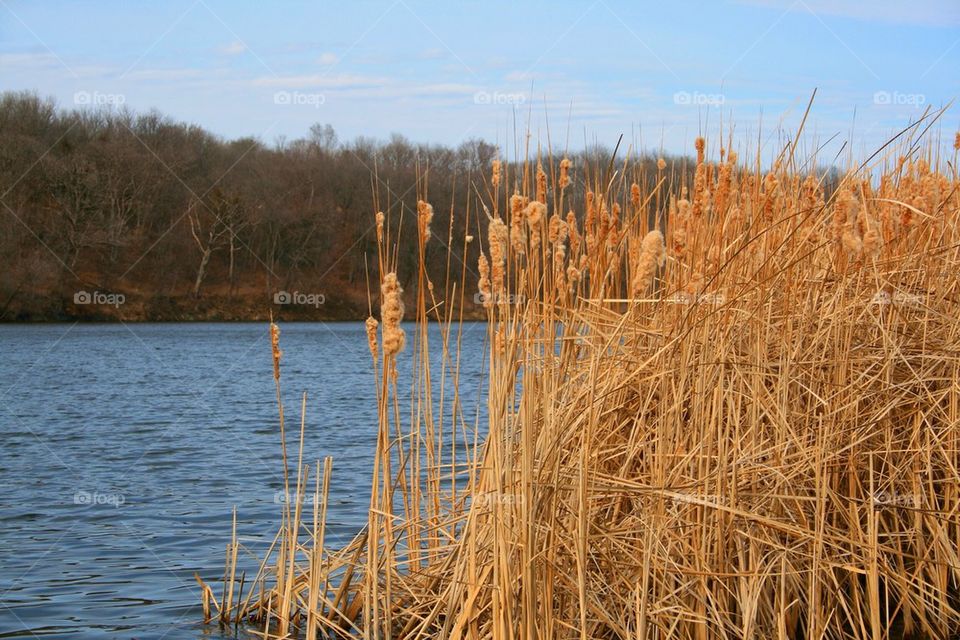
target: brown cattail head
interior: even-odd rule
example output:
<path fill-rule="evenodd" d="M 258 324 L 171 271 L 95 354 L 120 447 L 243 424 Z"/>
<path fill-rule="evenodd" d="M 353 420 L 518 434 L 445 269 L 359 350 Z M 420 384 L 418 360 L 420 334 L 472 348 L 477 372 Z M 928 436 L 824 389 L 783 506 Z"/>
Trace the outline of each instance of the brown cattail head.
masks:
<path fill-rule="evenodd" d="M 369 350 L 374 361 L 376 361 L 378 356 L 377 329 L 380 323 L 372 316 L 367 318 L 367 319 L 365 324 Z"/>
<path fill-rule="evenodd" d="M 505 273 L 504 268 L 509 238 L 509 234 L 506 226 L 500 218 L 495 218 L 490 221 L 488 229 L 488 238 L 491 266 L 491 281 L 494 294 L 498 296 L 503 294 Z"/>
<path fill-rule="evenodd" d="M 639 207 L 641 199 L 641 193 L 639 185 L 634 181 L 631 185 L 631 203 L 635 208 Z"/>
<path fill-rule="evenodd" d="M 280 363 L 282 355 L 279 344 L 280 329 L 275 323 L 271 322 L 270 325 L 271 345 L 273 365 L 273 373 L 275 381 L 279 381 L 280 377 Z"/>
<path fill-rule="evenodd" d="M 539 162 L 538 164 L 536 174 L 536 200 L 542 203 L 546 204 L 547 188 L 547 176 Z"/>
<path fill-rule="evenodd" d="M 401 326 L 404 310 L 402 299 L 402 289 L 399 284 L 396 273 L 390 272 L 384 276 L 381 286 L 381 318 L 383 326 L 383 345 L 384 357 L 394 356 L 404 349 L 405 341 L 405 333 Z"/>
<path fill-rule="evenodd" d="M 431 236 L 431 231 L 430 226 L 434 214 L 432 205 L 420 199 L 417 206 L 418 210 L 418 226 L 421 239 L 424 245 L 428 242 Z"/>
<path fill-rule="evenodd" d="M 381 211 L 375 215 L 376 223 L 376 230 L 378 244 L 383 242 L 384 226 L 385 217 L 384 213 Z"/>
<path fill-rule="evenodd" d="M 666 162 L 664 158 L 660 157 L 657 161 L 657 165 L 658 171 L 663 171 L 666 167 Z"/>
<path fill-rule="evenodd" d="M 525 214 L 529 228 L 529 237 L 532 250 L 540 245 L 541 227 L 544 219 L 547 213 L 547 205 L 538 200 L 529 203 L 526 208 Z"/>
<path fill-rule="evenodd" d="M 490 273 L 489 263 L 487 257 L 481 252 L 478 259 L 478 267 L 479 275 L 478 288 L 481 301 L 484 307 L 488 309 L 493 306 L 493 298 L 491 288 L 491 282 L 489 277 Z"/>
<path fill-rule="evenodd" d="M 666 258 L 663 234 L 658 230 L 652 230 L 643 238 L 638 249 L 633 252 L 633 279 L 631 285 L 633 297 L 640 297 L 645 293 L 658 266 L 663 266 Z"/>
<path fill-rule="evenodd" d="M 572 163 L 569 158 L 563 158 L 560 163 L 560 168 L 559 187 L 561 190 L 565 188 L 570 184 L 571 180 L 569 176 L 569 173 Z"/>
<path fill-rule="evenodd" d="M 953 144 L 954 149 L 960 151 L 960 131 L 958 131 L 955 135 L 954 146 Z"/>
<path fill-rule="evenodd" d="M 702 136 L 698 136 L 695 141 L 695 148 L 697 152 L 697 164 L 703 164 L 705 157 L 705 140 Z"/>
<path fill-rule="evenodd" d="M 494 159 L 492 163 L 492 171 L 491 182 L 494 189 L 498 188 L 500 184 L 501 180 L 501 161 L 498 159 Z"/>
<path fill-rule="evenodd" d="M 566 226 L 570 241 L 570 247 L 572 252 L 578 251 L 579 247 L 580 237 L 575 214 L 571 209 L 567 214 L 566 219 Z"/>

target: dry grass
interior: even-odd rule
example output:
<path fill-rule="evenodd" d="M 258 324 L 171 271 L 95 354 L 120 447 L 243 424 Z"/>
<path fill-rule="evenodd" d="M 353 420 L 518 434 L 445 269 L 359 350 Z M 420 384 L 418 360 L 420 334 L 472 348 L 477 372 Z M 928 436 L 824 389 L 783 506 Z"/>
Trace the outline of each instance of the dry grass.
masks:
<path fill-rule="evenodd" d="M 703 140 L 697 140 L 698 162 L 690 183 L 661 162 L 651 192 L 629 162 L 591 168 L 499 163 L 477 194 L 483 210 L 456 213 L 479 219 L 487 316 L 487 437 L 477 441 L 459 404 L 436 379 L 458 382 L 460 321 L 451 314 L 478 284 L 464 269 L 448 273 L 440 305 L 422 267 L 418 277 L 414 336 L 403 337 L 390 239 L 379 226 L 383 303 L 381 350 L 371 321 L 371 351 L 378 378 L 379 437 L 368 526 L 351 545 L 334 551 L 323 547 L 323 522 L 331 468 L 313 471 L 297 462 L 293 492 L 319 494 L 312 516 L 287 506 L 276 543 L 245 599 L 234 595 L 232 572 L 220 603 L 207 587 L 208 617 L 256 621 L 272 634 L 351 635 L 373 638 L 946 638 L 960 629 L 960 284 L 960 198 L 955 163 L 916 146 L 913 127 L 863 167 L 853 167 L 831 194 L 788 145 L 771 169 L 742 165 L 727 148 L 711 163 Z M 416 379 L 397 381 L 396 358 L 413 358 Z M 433 212 L 420 205 L 421 264 Z M 414 401 L 410 415 L 401 415 L 398 399 L 410 383 Z M 429 319 L 442 323 L 440 345 L 427 342 Z M 573 182 L 589 192 L 575 204 L 567 193 Z"/>

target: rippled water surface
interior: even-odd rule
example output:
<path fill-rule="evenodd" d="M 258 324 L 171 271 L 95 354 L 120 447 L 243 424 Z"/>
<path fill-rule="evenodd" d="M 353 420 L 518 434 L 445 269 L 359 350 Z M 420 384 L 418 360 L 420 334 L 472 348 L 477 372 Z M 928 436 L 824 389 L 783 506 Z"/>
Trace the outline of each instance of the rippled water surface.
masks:
<path fill-rule="evenodd" d="M 0 637 L 177 639 L 233 637 L 232 632 L 202 625 L 195 571 L 210 581 L 221 575 L 233 506 L 237 506 L 239 535 L 245 545 L 258 550 L 271 541 L 279 521 L 282 474 L 268 331 L 262 324 L 0 325 L 0 433 L 3 449 L 0 474 Z M 335 456 L 328 535 L 331 544 L 348 541 L 366 519 L 370 470 L 376 430 L 375 384 L 362 323 L 290 324 L 282 326 L 284 404 L 291 428 L 298 428 L 301 392 L 308 392 L 305 461 Z M 464 325 L 462 383 L 466 417 L 471 423 L 481 376 L 483 325 Z M 241 558 L 241 569 L 256 573 L 256 558 Z"/>

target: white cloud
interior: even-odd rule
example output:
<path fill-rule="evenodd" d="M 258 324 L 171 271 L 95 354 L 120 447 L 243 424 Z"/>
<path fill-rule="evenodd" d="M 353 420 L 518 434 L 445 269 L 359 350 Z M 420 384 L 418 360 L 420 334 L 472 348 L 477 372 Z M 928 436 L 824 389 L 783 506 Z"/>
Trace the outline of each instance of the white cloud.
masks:
<path fill-rule="evenodd" d="M 144 69 L 131 72 L 124 77 L 133 80 L 156 80 L 163 81 L 191 79 L 201 77 L 209 72 L 200 69 L 192 68 L 176 68 L 174 69 Z"/>
<path fill-rule="evenodd" d="M 247 45 L 239 39 L 219 48 L 219 52 L 225 55 L 239 55 L 247 51 Z"/>
<path fill-rule="evenodd" d="M 293 88 L 319 88 L 336 89 L 358 87 L 379 86 L 387 83 L 388 79 L 381 77 L 352 74 L 340 74 L 332 76 L 314 74 L 312 75 L 288 76 L 267 76 L 258 78 L 253 81 L 254 86 Z"/>
<path fill-rule="evenodd" d="M 60 63 L 56 56 L 50 53 L 4 53 L 0 55 L 0 66 L 8 69 L 13 68 L 26 68 L 49 67 L 60 65 Z"/>
<path fill-rule="evenodd" d="M 320 55 L 317 61 L 318 64 L 326 66 L 330 66 L 338 63 L 340 59 L 337 55 L 331 52 L 325 52 Z"/>

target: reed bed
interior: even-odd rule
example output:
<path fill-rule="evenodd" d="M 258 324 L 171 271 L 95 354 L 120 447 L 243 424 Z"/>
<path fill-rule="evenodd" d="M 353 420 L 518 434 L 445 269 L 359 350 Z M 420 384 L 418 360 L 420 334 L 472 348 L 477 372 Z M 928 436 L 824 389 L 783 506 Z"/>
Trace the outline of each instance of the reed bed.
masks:
<path fill-rule="evenodd" d="M 771 163 L 739 160 L 730 142 L 710 152 L 698 137 L 694 173 L 684 177 L 667 165 L 615 160 L 584 168 L 544 155 L 519 163 L 496 162 L 463 211 L 476 235 L 457 239 L 437 227 L 425 184 L 417 214 L 421 267 L 412 296 L 399 290 L 390 221 L 377 213 L 381 317 L 367 322 L 379 413 L 379 433 L 368 525 L 350 545 L 326 549 L 323 531 L 332 466 L 289 461 L 290 492 L 275 544 L 245 595 L 235 587 L 236 541 L 231 542 L 221 599 L 202 580 L 206 617 L 258 623 L 269 637 L 460 638 L 745 638 L 947 638 L 960 631 L 960 200 L 955 161 L 916 141 L 928 118 L 905 130 L 862 165 L 851 165 L 829 189 L 814 156 L 799 159 L 792 143 Z M 486 315 L 486 420 L 477 425 L 437 380 L 459 382 L 460 310 L 478 288 Z M 451 263 L 443 285 L 434 286 L 421 264 L 426 245 L 446 236 L 447 246 L 479 247 L 476 270 Z M 414 379 L 397 380 L 397 359 L 412 358 Z M 404 301 L 414 302 L 415 328 L 404 334 Z M 430 320 L 442 327 L 439 345 L 426 339 Z M 312 515 L 299 507 L 304 494 L 316 495 Z M 274 368 L 280 400 L 280 352 L 274 341 Z"/>

